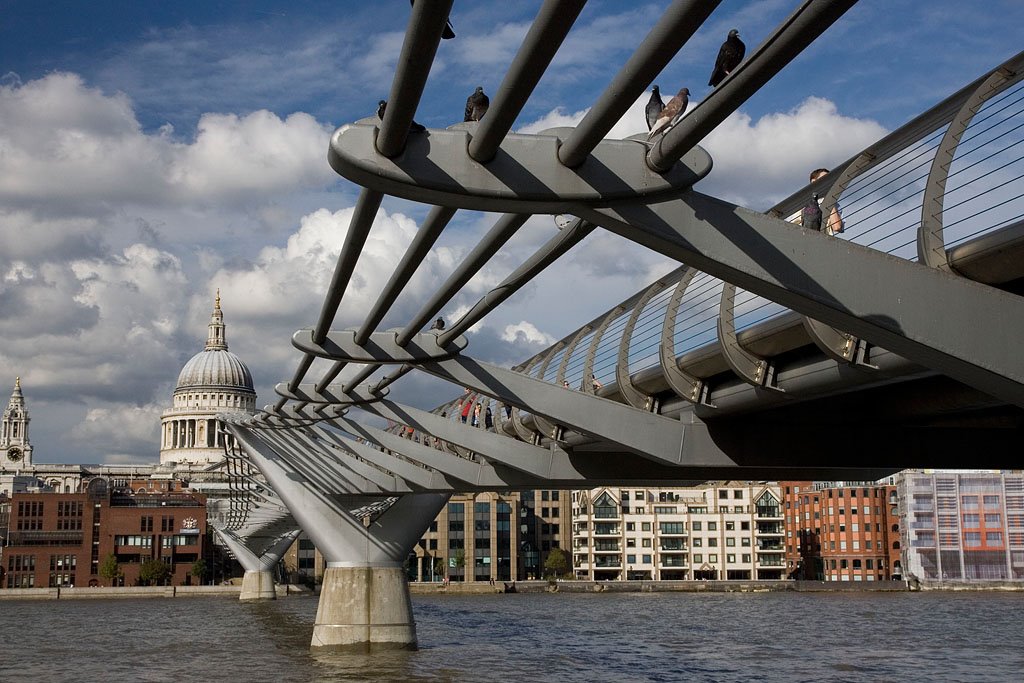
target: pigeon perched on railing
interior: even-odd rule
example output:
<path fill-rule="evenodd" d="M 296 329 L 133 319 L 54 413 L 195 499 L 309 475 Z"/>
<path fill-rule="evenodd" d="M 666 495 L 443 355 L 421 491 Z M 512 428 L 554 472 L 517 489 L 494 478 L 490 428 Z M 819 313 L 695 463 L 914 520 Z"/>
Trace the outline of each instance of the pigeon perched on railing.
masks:
<path fill-rule="evenodd" d="M 680 120 L 685 113 L 688 102 L 689 90 L 684 87 L 674 96 L 669 101 L 655 122 L 647 139 L 652 140 L 656 135 L 665 133 Z"/>
<path fill-rule="evenodd" d="M 654 85 L 652 91 L 651 97 L 645 109 L 646 119 L 648 129 L 652 130 L 665 107 L 665 105 L 660 96 L 659 85 Z"/>
<path fill-rule="evenodd" d="M 721 47 L 712 73 L 709 82 L 709 86 L 715 87 L 740 64 L 745 54 L 745 44 L 739 39 L 738 29 L 731 29 L 726 40 Z"/>
<path fill-rule="evenodd" d="M 474 92 L 467 99 L 466 104 L 464 121 L 480 121 L 489 108 L 489 98 L 483 91 L 482 87 L 478 86 Z"/>
<path fill-rule="evenodd" d="M 805 228 L 817 231 L 821 231 L 823 215 L 822 211 L 819 205 L 819 197 L 817 193 L 814 193 L 810 202 L 801 210 L 801 226 Z"/>
<path fill-rule="evenodd" d="M 387 104 L 386 100 L 380 100 L 377 111 L 377 115 L 379 119 L 383 120 L 385 113 Z M 414 121 L 412 121 L 409 128 L 410 132 L 422 132 L 426 130 L 426 128 Z"/>

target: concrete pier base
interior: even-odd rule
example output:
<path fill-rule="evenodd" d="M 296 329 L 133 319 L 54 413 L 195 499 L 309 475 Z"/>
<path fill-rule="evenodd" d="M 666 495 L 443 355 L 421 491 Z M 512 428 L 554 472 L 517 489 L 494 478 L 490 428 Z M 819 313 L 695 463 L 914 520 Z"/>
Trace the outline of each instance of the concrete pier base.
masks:
<path fill-rule="evenodd" d="M 328 566 L 325 570 L 311 646 L 317 648 L 352 649 L 363 651 L 386 649 L 416 649 L 416 635 L 407 580 L 402 566 L 351 567 Z"/>
<path fill-rule="evenodd" d="M 271 600 L 276 599 L 276 595 L 275 586 L 272 573 L 268 571 L 247 570 L 244 574 L 240 596 L 240 600 Z"/>

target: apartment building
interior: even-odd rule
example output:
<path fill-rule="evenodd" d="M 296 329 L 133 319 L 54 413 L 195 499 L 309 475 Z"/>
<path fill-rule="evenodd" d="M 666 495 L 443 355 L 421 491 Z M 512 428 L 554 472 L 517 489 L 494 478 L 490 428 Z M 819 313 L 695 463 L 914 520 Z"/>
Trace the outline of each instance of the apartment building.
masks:
<path fill-rule="evenodd" d="M 769 580 L 784 578 L 783 525 L 780 490 L 777 485 L 765 482 L 716 482 L 688 488 L 633 488 L 605 487 L 572 492 L 572 543 L 573 565 L 576 578 L 594 580 Z"/>

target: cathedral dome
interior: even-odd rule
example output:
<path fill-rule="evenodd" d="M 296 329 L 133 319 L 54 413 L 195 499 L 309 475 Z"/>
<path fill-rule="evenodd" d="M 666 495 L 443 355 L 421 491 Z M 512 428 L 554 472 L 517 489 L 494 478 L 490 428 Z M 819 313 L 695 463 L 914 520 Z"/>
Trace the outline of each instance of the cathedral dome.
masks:
<path fill-rule="evenodd" d="M 252 377 L 248 367 L 234 354 L 228 350 L 225 333 L 225 328 L 218 292 L 208 329 L 208 336 L 204 350 L 192 357 L 180 371 L 175 391 L 196 388 L 228 389 L 239 390 L 246 393 L 254 393 Z"/>
<path fill-rule="evenodd" d="M 193 356 L 182 368 L 177 381 L 176 389 L 200 387 L 244 389 L 253 392 L 253 382 L 249 369 L 236 355 L 225 349 L 207 349 Z"/>

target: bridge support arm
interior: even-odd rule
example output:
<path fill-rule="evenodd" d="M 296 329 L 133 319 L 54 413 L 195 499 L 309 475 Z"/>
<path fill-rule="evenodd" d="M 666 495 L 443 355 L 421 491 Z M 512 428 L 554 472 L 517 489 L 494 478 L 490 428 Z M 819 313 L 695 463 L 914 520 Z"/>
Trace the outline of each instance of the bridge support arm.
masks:
<path fill-rule="evenodd" d="M 577 208 L 573 213 L 633 241 L 876 344 L 1015 405 L 1024 406 L 1024 357 L 1017 351 L 1024 328 L 1024 298 L 846 241 L 838 241 L 789 223 L 689 190 L 678 200 L 653 205 L 600 209 Z"/>
<path fill-rule="evenodd" d="M 272 571 L 301 532 L 300 528 L 290 531 L 271 541 L 270 545 L 260 550 L 256 550 L 252 546 L 255 539 L 241 537 L 230 531 L 214 528 L 245 570 L 240 598 L 242 601 L 254 600 L 277 599 Z"/>

